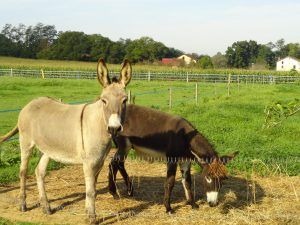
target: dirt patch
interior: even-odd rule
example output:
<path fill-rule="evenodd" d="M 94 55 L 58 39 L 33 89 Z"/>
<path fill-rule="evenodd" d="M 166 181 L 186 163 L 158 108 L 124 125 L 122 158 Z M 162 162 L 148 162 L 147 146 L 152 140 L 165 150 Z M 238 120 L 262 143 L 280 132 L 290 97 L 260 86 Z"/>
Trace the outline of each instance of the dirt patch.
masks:
<path fill-rule="evenodd" d="M 124 184 L 119 176 L 117 182 L 121 200 L 114 200 L 108 192 L 107 185 L 108 164 L 110 160 L 108 157 L 99 176 L 97 190 L 96 210 L 100 224 L 110 224 L 114 223 L 123 224 L 238 224 L 300 224 L 300 177 L 279 176 L 266 178 L 254 177 L 250 181 L 240 176 L 232 177 L 225 181 L 220 194 L 220 204 L 216 207 L 210 208 L 203 197 L 199 175 L 193 174 L 193 189 L 200 208 L 193 211 L 190 206 L 185 205 L 185 199 L 180 177 L 180 173 L 178 170 L 176 182 L 172 196 L 172 205 L 176 212 L 173 216 L 166 215 L 163 203 L 163 184 L 166 172 L 166 165 L 159 163 L 151 163 L 135 161 L 127 161 L 127 168 L 130 175 L 134 177 L 134 197 L 127 197 L 124 188 Z M 16 183 L 0 187 L 0 217 L 15 221 L 22 221 L 49 224 L 86 224 L 84 211 L 85 199 L 85 189 L 82 166 L 69 166 L 60 170 L 50 172 L 46 178 L 46 188 L 51 207 L 55 212 L 51 215 L 44 215 L 38 205 L 38 194 L 34 176 L 28 179 L 27 192 L 27 204 L 30 210 L 24 213 L 18 211 L 18 200 L 19 184 Z"/>

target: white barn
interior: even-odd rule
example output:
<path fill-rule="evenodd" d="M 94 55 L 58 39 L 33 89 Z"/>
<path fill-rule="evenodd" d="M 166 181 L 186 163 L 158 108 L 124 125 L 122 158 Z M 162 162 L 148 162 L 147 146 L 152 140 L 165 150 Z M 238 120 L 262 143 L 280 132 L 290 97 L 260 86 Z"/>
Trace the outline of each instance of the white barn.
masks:
<path fill-rule="evenodd" d="M 177 59 L 182 60 L 184 61 L 186 65 L 188 65 L 193 62 L 194 63 L 196 63 L 196 61 L 192 56 L 188 54 L 183 54 L 185 55 L 182 55 L 178 57 L 177 58 Z"/>
<path fill-rule="evenodd" d="M 298 70 L 296 71 L 300 71 L 300 62 L 296 59 L 288 56 L 288 57 L 285 58 L 278 61 L 277 60 L 276 70 L 279 71 L 289 71 L 293 69 Z"/>

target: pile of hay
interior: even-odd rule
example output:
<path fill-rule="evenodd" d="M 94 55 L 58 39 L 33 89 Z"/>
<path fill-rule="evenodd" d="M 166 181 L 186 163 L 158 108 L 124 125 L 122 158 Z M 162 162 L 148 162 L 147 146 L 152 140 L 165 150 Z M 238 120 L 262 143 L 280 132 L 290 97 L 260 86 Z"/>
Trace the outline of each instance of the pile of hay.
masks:
<path fill-rule="evenodd" d="M 127 161 L 126 166 L 134 181 L 134 197 L 127 197 L 124 187 L 124 183 L 119 174 L 117 178 L 117 186 L 121 196 L 120 200 L 114 200 L 108 192 L 107 185 L 108 164 L 110 159 L 108 158 L 99 176 L 97 187 L 98 192 L 96 203 L 97 218 L 101 224 L 163 224 L 281 224 L 300 224 L 300 177 L 279 176 L 261 177 L 253 175 L 248 178 L 242 175 L 231 177 L 225 181 L 219 196 L 220 204 L 216 207 L 210 208 L 205 199 L 199 174 L 193 171 L 193 190 L 196 201 L 200 205 L 200 209 L 192 210 L 190 206 L 185 205 L 185 197 L 181 182 L 181 173 L 177 170 L 176 183 L 172 194 L 171 203 L 176 212 L 173 216 L 166 214 L 163 204 L 164 184 L 166 173 L 166 165 L 162 163 L 151 163 L 135 160 Z M 0 216 L 13 221 L 23 221 L 48 224 L 84 224 L 86 218 L 84 213 L 85 199 L 85 189 L 82 166 L 70 166 L 57 171 L 50 172 L 46 179 L 46 188 L 51 207 L 57 209 L 53 215 L 44 215 L 38 205 L 38 195 L 34 176 L 29 178 L 27 196 L 28 207 L 32 209 L 25 213 L 18 212 L 18 183 L 0 187 Z"/>

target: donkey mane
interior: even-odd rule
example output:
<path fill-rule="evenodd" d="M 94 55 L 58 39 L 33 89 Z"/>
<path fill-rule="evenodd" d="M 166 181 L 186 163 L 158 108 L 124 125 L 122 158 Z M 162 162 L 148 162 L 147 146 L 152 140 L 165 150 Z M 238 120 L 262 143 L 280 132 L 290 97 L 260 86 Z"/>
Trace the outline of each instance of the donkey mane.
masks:
<path fill-rule="evenodd" d="M 192 123 L 184 118 L 179 118 L 183 121 L 183 125 L 186 131 L 186 133 L 185 135 L 189 143 L 192 143 L 193 138 L 197 143 L 197 141 L 201 142 L 201 145 L 195 146 L 196 145 L 191 145 L 191 151 L 195 153 L 200 157 L 205 158 L 210 161 L 219 156 L 215 149 L 215 146 L 209 142 L 209 141 L 197 128 L 196 129 Z M 204 153 L 200 150 L 199 152 L 199 146 L 205 146 L 206 150 L 208 151 L 209 155 L 202 155 L 201 153 Z"/>
<path fill-rule="evenodd" d="M 215 158 L 211 164 L 208 164 L 208 171 L 207 171 L 209 176 L 213 178 L 217 178 L 226 177 L 227 175 L 227 170 L 225 166 L 220 160 Z"/>
<path fill-rule="evenodd" d="M 115 75 L 112 79 L 113 84 L 114 83 L 118 83 L 119 81 L 117 77 Z"/>

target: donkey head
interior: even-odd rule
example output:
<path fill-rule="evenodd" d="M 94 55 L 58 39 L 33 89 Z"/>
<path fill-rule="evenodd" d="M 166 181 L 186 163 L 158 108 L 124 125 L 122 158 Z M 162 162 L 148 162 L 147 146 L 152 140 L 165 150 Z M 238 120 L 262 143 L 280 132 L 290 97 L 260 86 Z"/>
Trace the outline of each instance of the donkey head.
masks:
<path fill-rule="evenodd" d="M 203 178 L 204 190 L 206 193 L 207 200 L 208 204 L 212 207 L 217 205 L 218 203 L 218 194 L 222 185 L 222 181 L 227 178 L 227 172 L 226 167 L 225 165 L 235 157 L 238 153 L 238 152 L 232 153 L 234 154 L 215 158 L 202 158 L 199 161 L 203 169 L 202 170 L 201 177 Z"/>
<path fill-rule="evenodd" d="M 132 70 L 131 65 L 127 60 L 124 60 L 120 74 L 120 77 L 117 79 L 115 78 L 111 81 L 108 74 L 108 70 L 105 63 L 103 59 L 98 60 L 97 73 L 98 79 L 103 88 L 102 93 L 100 97 L 101 104 L 103 105 L 103 115 L 107 125 L 107 129 L 110 134 L 114 136 L 123 130 L 123 126 L 122 125 L 124 121 L 125 115 L 126 105 L 127 99 L 127 95 L 125 91 L 125 88 L 131 79 L 131 74 Z"/>

